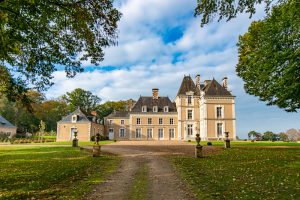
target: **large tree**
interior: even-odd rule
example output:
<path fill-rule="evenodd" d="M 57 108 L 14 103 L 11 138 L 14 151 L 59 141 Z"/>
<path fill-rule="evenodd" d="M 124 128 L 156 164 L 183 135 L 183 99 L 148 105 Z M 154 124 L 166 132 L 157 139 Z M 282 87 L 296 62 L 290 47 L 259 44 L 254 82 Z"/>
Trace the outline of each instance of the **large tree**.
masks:
<path fill-rule="evenodd" d="M 300 4 L 299 0 L 249 0 L 245 1 L 211 0 L 199 0 L 195 12 L 195 16 L 202 15 L 201 24 L 202 26 L 212 21 L 217 16 L 219 20 L 224 19 L 229 20 L 235 17 L 238 13 L 245 12 L 250 13 L 250 17 L 256 12 L 255 5 L 265 2 L 267 15 L 265 19 L 252 23 L 247 33 L 240 37 L 238 42 L 239 52 L 239 59 L 236 70 L 238 75 L 245 81 L 245 89 L 247 93 L 257 96 L 269 105 L 276 105 L 288 111 L 294 112 L 300 108 L 300 11 Z"/>
<path fill-rule="evenodd" d="M 96 110 L 99 117 L 102 119 L 110 114 L 114 111 L 124 111 L 128 110 L 127 108 L 128 102 L 126 101 L 108 101 L 102 104 L 97 106 Z"/>
<path fill-rule="evenodd" d="M 47 89 L 51 84 L 52 73 L 56 70 L 56 66 L 64 66 L 67 77 L 72 77 L 83 70 L 81 66 L 82 61 L 90 59 L 91 63 L 96 65 L 103 60 L 104 55 L 103 48 L 116 44 L 117 30 L 117 23 L 121 16 L 120 12 L 113 7 L 112 0 L 22 0 L 0 0 L 0 93 L 5 94 L 9 100 L 21 100 L 27 104 L 29 100 L 25 94 L 29 88 L 34 88 L 41 91 Z"/>
<path fill-rule="evenodd" d="M 101 100 L 98 96 L 94 95 L 89 91 L 84 90 L 80 88 L 78 88 L 70 92 L 68 92 L 62 97 L 68 105 L 70 111 L 72 112 L 77 108 L 79 107 L 84 113 L 89 115 L 92 111 L 96 111 L 96 109 L 99 104 Z"/>

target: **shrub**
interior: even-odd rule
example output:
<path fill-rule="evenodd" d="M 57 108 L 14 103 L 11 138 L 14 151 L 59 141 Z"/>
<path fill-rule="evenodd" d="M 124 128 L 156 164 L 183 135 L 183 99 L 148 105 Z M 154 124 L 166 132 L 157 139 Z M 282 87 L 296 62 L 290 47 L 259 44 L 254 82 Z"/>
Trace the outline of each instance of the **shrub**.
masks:
<path fill-rule="evenodd" d="M 95 141 L 95 136 L 91 136 L 91 141 Z"/>
<path fill-rule="evenodd" d="M 191 142 L 191 140 L 188 140 L 188 142 Z"/>
<path fill-rule="evenodd" d="M 115 140 L 114 138 L 114 142 L 117 142 L 116 138 Z"/>
<path fill-rule="evenodd" d="M 207 142 L 208 147 L 209 146 L 212 146 L 212 142 Z"/>

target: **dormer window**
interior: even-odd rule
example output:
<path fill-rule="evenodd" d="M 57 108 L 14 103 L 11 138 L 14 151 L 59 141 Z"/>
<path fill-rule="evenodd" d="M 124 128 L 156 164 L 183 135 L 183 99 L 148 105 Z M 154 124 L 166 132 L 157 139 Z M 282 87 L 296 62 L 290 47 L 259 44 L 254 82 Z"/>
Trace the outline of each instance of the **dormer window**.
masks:
<path fill-rule="evenodd" d="M 143 106 L 142 108 L 142 112 L 147 112 L 147 106 Z"/>
<path fill-rule="evenodd" d="M 72 118 L 72 123 L 76 123 L 77 121 L 77 115 L 73 115 Z"/>
<path fill-rule="evenodd" d="M 158 112 L 158 106 L 153 106 L 153 112 Z"/>
<path fill-rule="evenodd" d="M 164 106 L 164 112 L 169 112 L 169 107 L 168 106 Z"/>

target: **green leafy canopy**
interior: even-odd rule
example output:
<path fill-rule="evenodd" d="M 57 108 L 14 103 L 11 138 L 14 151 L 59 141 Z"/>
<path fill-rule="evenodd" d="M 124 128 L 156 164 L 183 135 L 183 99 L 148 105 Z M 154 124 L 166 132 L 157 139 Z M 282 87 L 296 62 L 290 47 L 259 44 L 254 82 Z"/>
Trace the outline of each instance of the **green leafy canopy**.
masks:
<path fill-rule="evenodd" d="M 0 0 L 0 93 L 4 94 L 11 100 L 25 99 L 24 93 L 30 88 L 37 89 L 41 91 L 47 89 L 51 84 L 52 74 L 55 70 L 56 65 L 64 66 L 68 77 L 73 77 L 78 73 L 83 71 L 81 64 L 82 61 L 90 59 L 91 63 L 97 65 L 103 60 L 104 56 L 103 48 L 116 44 L 117 32 L 117 23 L 120 19 L 121 13 L 113 7 L 112 0 L 26 0 L 22 1 L 16 0 Z"/>

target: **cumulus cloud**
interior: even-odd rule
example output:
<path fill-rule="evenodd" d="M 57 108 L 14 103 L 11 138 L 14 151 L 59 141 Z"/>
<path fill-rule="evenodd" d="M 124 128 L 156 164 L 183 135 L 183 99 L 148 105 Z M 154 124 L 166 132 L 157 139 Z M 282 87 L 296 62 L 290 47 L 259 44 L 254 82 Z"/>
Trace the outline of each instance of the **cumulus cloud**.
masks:
<path fill-rule="evenodd" d="M 255 97 L 245 94 L 242 80 L 235 75 L 235 66 L 237 62 L 237 49 L 236 44 L 239 35 L 245 33 L 252 20 L 264 17 L 264 6 L 258 6 L 257 14 L 250 20 L 246 14 L 242 14 L 229 22 L 214 22 L 200 29 L 200 18 L 193 18 L 193 11 L 196 5 L 196 0 L 189 1 L 177 0 L 120 0 L 115 3 L 123 14 L 122 18 L 119 24 L 119 31 L 118 46 L 110 47 L 105 50 L 105 59 L 99 68 L 79 74 L 73 79 L 66 78 L 63 71 L 54 72 L 54 79 L 55 85 L 45 94 L 49 98 L 54 98 L 79 87 L 91 91 L 101 97 L 103 101 L 128 99 L 132 98 L 136 99 L 141 95 L 151 95 L 151 88 L 158 87 L 160 95 L 167 96 L 174 100 L 183 76 L 189 74 L 194 77 L 197 73 L 201 75 L 201 80 L 216 78 L 219 82 L 225 76 L 229 77 L 229 86 L 236 98 L 236 108 L 238 123 L 238 133 L 243 136 L 250 129 L 265 130 L 267 126 L 258 122 L 273 115 L 276 117 L 284 112 L 274 107 L 267 107 Z M 281 125 L 284 119 L 279 117 L 278 123 L 274 129 L 282 131 L 285 126 Z M 90 69 L 94 67 L 88 61 L 82 64 Z M 106 66 L 111 66 L 117 69 L 106 71 Z M 170 37 L 169 33 L 178 35 Z M 258 124 L 257 128 L 253 128 L 254 124 Z M 165 37 L 171 38 L 166 42 Z M 173 28 L 177 31 L 172 32 Z"/>

